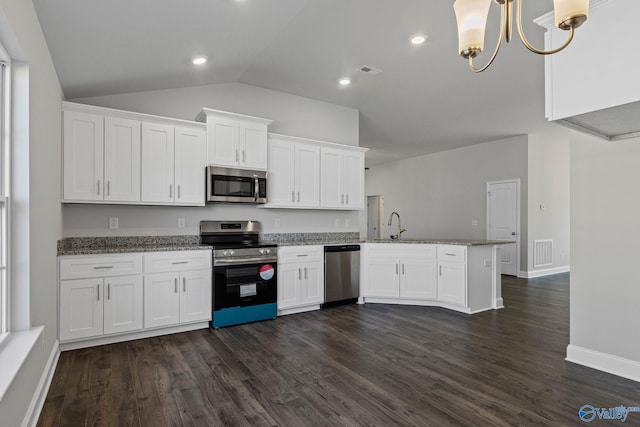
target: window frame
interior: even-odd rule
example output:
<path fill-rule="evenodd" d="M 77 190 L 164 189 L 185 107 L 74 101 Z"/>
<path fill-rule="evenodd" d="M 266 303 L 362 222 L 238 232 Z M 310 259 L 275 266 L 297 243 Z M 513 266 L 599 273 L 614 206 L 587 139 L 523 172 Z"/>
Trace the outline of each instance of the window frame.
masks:
<path fill-rule="evenodd" d="M 0 343 L 5 339 L 10 331 L 10 276 L 9 267 L 10 229 L 9 225 L 10 215 L 9 183 L 10 177 L 10 127 L 10 110 L 11 64 L 8 56 L 0 44 Z"/>

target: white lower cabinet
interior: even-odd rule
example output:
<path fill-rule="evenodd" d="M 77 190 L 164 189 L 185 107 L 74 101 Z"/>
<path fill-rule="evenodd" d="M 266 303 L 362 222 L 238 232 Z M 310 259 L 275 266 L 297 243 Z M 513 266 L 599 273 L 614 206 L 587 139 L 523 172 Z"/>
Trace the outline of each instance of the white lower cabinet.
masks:
<path fill-rule="evenodd" d="M 194 251 L 158 252 L 141 254 L 64 256 L 59 258 L 60 269 L 59 304 L 59 338 L 61 343 L 112 337 L 114 343 L 119 336 L 165 327 L 195 324 L 211 320 L 212 294 L 211 250 L 196 250 Z"/>
<path fill-rule="evenodd" d="M 146 274 L 144 281 L 145 300 L 144 309 L 144 328 L 158 327 L 197 321 L 207 321 L 211 319 L 211 270 L 200 270 L 177 273 L 168 273 Z"/>
<path fill-rule="evenodd" d="M 375 244 L 373 245 L 365 245 L 364 280 L 363 297 L 384 298 L 437 299 L 436 252 L 435 245 L 411 244 Z"/>
<path fill-rule="evenodd" d="M 292 246 L 279 248 L 278 257 L 278 315 L 287 314 L 317 309 L 324 301 L 324 247 L 319 245 L 311 246 Z"/>
<path fill-rule="evenodd" d="M 60 311 L 59 316 L 60 340 L 65 341 L 134 331 L 142 329 L 143 297 L 141 256 L 124 256 L 108 257 L 89 257 L 88 263 L 80 257 L 60 259 Z M 138 274 L 121 275 L 121 271 Z M 85 274 L 85 278 L 76 278 L 76 276 Z M 124 265 L 128 268 L 118 268 Z M 78 273 L 84 269 L 85 273 Z"/>
<path fill-rule="evenodd" d="M 466 313 L 473 313 L 502 307 L 500 276 L 496 245 L 462 245 L 395 243 L 368 243 L 363 245 L 362 294 L 361 302 L 388 303 L 433 306 L 439 306 Z"/>

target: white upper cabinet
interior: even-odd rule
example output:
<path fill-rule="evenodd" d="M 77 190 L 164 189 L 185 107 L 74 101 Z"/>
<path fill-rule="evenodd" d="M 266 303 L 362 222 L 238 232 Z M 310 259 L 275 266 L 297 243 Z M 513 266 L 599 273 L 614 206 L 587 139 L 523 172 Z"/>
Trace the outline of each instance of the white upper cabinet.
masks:
<path fill-rule="evenodd" d="M 233 167 L 257 170 L 267 170 L 267 138 L 268 126 L 272 120 L 204 108 L 195 120 L 207 123 L 207 164 L 226 167 Z"/>
<path fill-rule="evenodd" d="M 141 165 L 140 161 L 141 151 L 141 121 L 112 117 L 105 117 L 104 127 L 104 200 L 115 201 L 140 201 L 140 173 Z"/>
<path fill-rule="evenodd" d="M 204 129 L 199 129 L 183 127 L 175 127 L 175 184 L 176 188 L 175 201 L 178 204 L 192 204 L 203 205 L 205 201 L 205 182 L 206 134 Z"/>
<path fill-rule="evenodd" d="M 348 209 L 353 210 L 364 209 L 364 152 L 360 150 L 345 148 L 322 147 L 321 152 L 321 206 L 326 208 L 339 209 Z"/>
<path fill-rule="evenodd" d="M 284 207 L 315 208 L 319 207 L 320 175 L 320 145 L 305 142 L 296 138 L 279 135 L 269 134 L 269 169 L 268 198 L 270 207 Z"/>
<path fill-rule="evenodd" d="M 64 138 L 63 149 L 64 173 L 63 200 L 86 201 L 103 200 L 104 194 L 104 115 L 72 111 L 63 111 L 63 126 Z"/>
<path fill-rule="evenodd" d="M 172 203 L 174 200 L 174 169 L 175 162 L 174 158 L 175 152 L 174 126 L 151 123 L 144 123 L 142 126 L 142 202 L 153 202 Z"/>
<path fill-rule="evenodd" d="M 205 205 L 204 172 L 206 164 L 206 137 L 205 126 L 199 123 L 67 102 L 62 102 L 63 114 L 63 202 L 107 204 L 146 204 Z"/>

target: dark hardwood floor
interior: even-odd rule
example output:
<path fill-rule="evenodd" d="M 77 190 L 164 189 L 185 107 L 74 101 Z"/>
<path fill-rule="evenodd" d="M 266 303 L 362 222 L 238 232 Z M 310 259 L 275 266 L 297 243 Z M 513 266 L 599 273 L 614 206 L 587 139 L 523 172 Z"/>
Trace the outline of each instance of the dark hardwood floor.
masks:
<path fill-rule="evenodd" d="M 577 413 L 582 404 L 604 407 L 640 405 L 640 384 L 564 361 L 569 329 L 569 298 L 568 273 L 530 281 L 503 276 L 503 295 L 506 308 L 470 316 L 438 308 L 385 305 L 345 306 L 211 331 L 206 330 L 177 334 L 62 353 L 38 425 L 43 426 L 315 426 L 404 425 L 427 426 L 465 425 L 472 426 L 501 425 L 584 425 Z M 630 413 L 625 425 L 640 425 L 640 413 Z M 591 425 L 606 425 L 597 418 Z"/>

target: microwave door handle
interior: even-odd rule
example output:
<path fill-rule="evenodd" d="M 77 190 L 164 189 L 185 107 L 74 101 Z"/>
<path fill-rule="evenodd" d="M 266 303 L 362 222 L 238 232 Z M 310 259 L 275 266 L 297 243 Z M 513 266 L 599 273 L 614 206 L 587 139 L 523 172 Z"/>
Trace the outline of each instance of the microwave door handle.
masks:
<path fill-rule="evenodd" d="M 256 178 L 254 178 L 254 201 L 257 202 L 259 193 L 259 180 L 256 176 Z"/>

